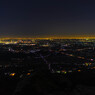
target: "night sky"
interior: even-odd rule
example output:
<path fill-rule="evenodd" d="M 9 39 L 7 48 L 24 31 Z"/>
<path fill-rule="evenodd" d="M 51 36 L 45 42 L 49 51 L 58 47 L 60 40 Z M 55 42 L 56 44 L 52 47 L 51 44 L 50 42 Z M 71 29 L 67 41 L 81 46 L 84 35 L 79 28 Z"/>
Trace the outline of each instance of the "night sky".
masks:
<path fill-rule="evenodd" d="M 7 1 L 2 0 L 1 2 L 0 0 L 0 37 L 55 37 L 74 36 L 95 36 L 95 0 L 42 0 L 15 0 L 9 1 L 11 0 L 5 0 Z"/>

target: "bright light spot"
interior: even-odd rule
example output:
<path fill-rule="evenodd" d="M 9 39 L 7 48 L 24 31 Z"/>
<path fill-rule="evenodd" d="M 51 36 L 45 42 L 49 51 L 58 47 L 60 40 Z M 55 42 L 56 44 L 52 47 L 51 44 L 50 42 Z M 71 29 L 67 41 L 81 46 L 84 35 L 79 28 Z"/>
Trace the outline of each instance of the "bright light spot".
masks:
<path fill-rule="evenodd" d="M 28 76 L 32 74 L 31 73 L 27 73 Z"/>
<path fill-rule="evenodd" d="M 93 61 L 93 59 L 90 60 Z"/>
<path fill-rule="evenodd" d="M 64 72 L 65 75 L 67 72 Z"/>
<path fill-rule="evenodd" d="M 90 63 L 85 63 L 86 66 L 90 65 L 88 64 Z"/>
<path fill-rule="evenodd" d="M 15 73 L 11 73 L 10 76 L 13 76 L 11 77 L 15 76 Z"/>
<path fill-rule="evenodd" d="M 60 73 L 60 71 L 55 71 L 58 73 Z"/>
<path fill-rule="evenodd" d="M 67 72 L 63 70 L 62 73 L 66 74 Z"/>
<path fill-rule="evenodd" d="M 78 70 L 78 72 L 81 72 L 81 70 Z"/>

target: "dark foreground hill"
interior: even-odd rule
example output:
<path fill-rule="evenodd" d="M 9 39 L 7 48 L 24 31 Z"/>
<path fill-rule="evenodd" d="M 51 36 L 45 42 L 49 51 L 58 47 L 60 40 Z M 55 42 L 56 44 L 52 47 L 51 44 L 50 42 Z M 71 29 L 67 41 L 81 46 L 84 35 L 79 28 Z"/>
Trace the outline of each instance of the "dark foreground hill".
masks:
<path fill-rule="evenodd" d="M 20 82 L 19 83 L 17 86 L 16 91 L 15 89 L 14 95 L 95 95 L 95 86 L 91 85 L 87 85 L 79 83 L 80 84 L 77 84 L 73 82 L 70 80 L 67 79 L 69 78 L 66 78 L 59 74 L 60 75 L 54 74 L 52 74 L 47 71 L 40 71 L 33 74 L 34 75 L 27 77 L 29 78 L 26 78 Z M 78 83 L 78 80 L 77 81 Z"/>

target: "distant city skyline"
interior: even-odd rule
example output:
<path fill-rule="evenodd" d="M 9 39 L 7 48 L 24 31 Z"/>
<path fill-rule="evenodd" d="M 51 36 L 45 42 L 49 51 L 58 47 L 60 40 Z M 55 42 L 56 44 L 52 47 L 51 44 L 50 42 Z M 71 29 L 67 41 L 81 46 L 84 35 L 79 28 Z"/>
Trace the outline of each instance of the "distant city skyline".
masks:
<path fill-rule="evenodd" d="M 3 40 L 10 39 L 95 39 L 95 37 L 93 36 L 66 36 L 64 37 L 0 37 L 0 39 L 5 39 Z"/>

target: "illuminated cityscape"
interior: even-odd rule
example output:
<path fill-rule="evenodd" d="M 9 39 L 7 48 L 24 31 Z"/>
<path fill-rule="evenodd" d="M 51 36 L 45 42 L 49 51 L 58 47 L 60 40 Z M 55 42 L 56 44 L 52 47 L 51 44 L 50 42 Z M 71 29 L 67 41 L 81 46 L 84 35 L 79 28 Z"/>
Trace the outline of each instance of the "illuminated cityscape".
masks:
<path fill-rule="evenodd" d="M 0 0 L 0 57 L 0 95 L 95 95 L 95 0 Z"/>
<path fill-rule="evenodd" d="M 94 82 L 95 76 L 94 78 L 95 70 L 95 39 L 89 39 L 85 38 L 87 39 L 1 39 L 0 42 L 0 82 L 2 85 L 6 85 L 2 89 L 7 89 L 5 95 L 7 95 L 6 93 L 17 95 L 18 92 L 19 94 L 18 95 L 24 95 L 22 94 L 21 94 L 23 89 L 27 91 L 23 93 L 27 93 L 28 90 L 30 94 L 31 93 L 37 93 L 34 91 L 34 92 L 30 90 L 30 91 L 26 88 L 21 88 L 22 86 L 24 87 L 28 87 L 24 85 L 26 84 L 29 85 L 29 89 L 32 87 L 33 90 L 35 86 L 39 88 L 39 84 L 40 81 L 42 86 L 46 88 L 43 89 L 47 89 L 48 86 L 50 88 L 46 91 L 50 91 L 52 90 L 54 92 L 46 92 L 48 93 L 52 93 L 52 95 L 56 95 L 54 94 L 57 90 L 60 95 L 61 95 L 64 93 L 67 95 L 68 91 L 70 90 L 73 95 L 77 95 L 75 94 L 80 92 L 78 92 L 79 87 L 74 87 L 74 85 L 76 86 L 80 86 L 80 88 L 82 91 L 82 93 L 85 93 L 84 88 L 86 89 L 90 89 L 89 88 L 88 86 L 85 86 L 85 84 L 87 85 L 94 86 Z M 66 86 L 65 88 L 63 87 L 59 84 L 54 84 L 57 82 L 61 83 Z M 30 85 L 26 82 L 29 82 L 30 78 L 31 80 Z M 94 92 L 92 89 L 94 89 L 94 87 L 92 87 L 91 92 L 95 93 Z M 60 92 L 58 91 L 61 91 L 57 89 L 64 89 Z M 32 84 L 34 85 L 33 87 L 31 83 L 31 82 L 35 82 Z M 32 77 L 36 80 L 34 81 L 33 79 L 32 81 Z M 49 82 L 49 84 L 46 84 L 46 82 Z M 56 86 L 52 87 L 50 87 L 54 85 Z M 3 90 L 2 91 L 1 93 L 4 93 Z M 38 82 L 38 84 L 34 83 L 37 82 Z M 37 80 L 35 79 L 39 79 L 39 81 Z M 52 89 L 56 89 L 56 91 L 54 90 Z M 23 83 L 21 82 L 26 81 Z M 39 92 L 40 91 L 36 92 L 39 93 Z M 42 93 L 44 93 L 43 90 Z M 9 85 L 11 86 L 6 86 Z M 76 92 L 73 91 L 75 90 Z M 42 82 L 43 80 L 43 84 Z"/>

